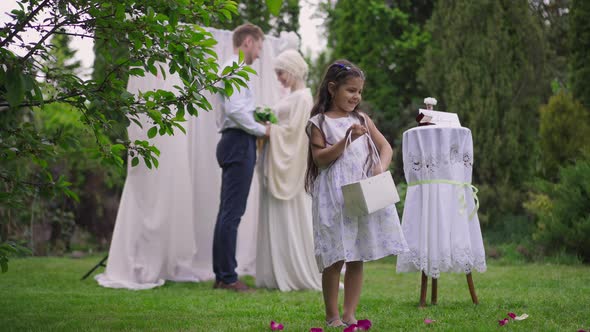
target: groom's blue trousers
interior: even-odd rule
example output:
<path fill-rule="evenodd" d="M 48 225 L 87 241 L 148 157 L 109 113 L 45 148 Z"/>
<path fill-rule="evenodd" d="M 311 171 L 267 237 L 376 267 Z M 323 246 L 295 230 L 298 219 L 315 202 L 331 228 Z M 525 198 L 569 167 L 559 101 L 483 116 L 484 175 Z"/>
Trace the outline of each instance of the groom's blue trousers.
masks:
<path fill-rule="evenodd" d="M 222 180 L 219 210 L 214 233 L 213 246 L 213 269 L 217 280 L 229 284 L 237 281 L 237 274 L 235 270 L 237 266 L 236 255 L 236 247 L 238 226 L 245 211 L 253 175 L 256 158 L 256 137 L 241 130 L 232 128 L 224 130 L 216 150 L 216 156 L 219 164 L 222 169 Z"/>

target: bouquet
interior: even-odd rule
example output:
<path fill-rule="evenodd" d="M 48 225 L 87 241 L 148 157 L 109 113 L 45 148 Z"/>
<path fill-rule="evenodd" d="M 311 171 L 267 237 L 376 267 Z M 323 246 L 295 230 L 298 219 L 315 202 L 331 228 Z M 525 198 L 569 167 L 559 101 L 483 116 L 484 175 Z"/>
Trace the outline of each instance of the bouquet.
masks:
<path fill-rule="evenodd" d="M 276 116 L 269 107 L 258 107 L 255 109 L 254 116 L 255 120 L 262 123 L 271 122 L 269 123 L 275 124 L 279 121 L 278 120 Z"/>

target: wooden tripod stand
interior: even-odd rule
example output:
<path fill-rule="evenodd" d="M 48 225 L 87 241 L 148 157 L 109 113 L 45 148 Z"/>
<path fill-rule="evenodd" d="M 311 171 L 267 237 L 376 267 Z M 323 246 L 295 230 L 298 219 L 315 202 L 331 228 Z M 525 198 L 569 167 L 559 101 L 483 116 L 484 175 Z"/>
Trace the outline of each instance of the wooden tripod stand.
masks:
<path fill-rule="evenodd" d="M 428 284 L 428 277 L 422 270 L 421 279 L 421 286 L 419 307 L 422 308 L 426 307 L 426 300 Z M 479 304 L 478 299 L 475 290 L 471 273 L 467 273 L 466 277 L 471 298 L 474 304 Z M 437 304 L 437 278 L 432 278 L 431 302 L 432 306 Z"/>

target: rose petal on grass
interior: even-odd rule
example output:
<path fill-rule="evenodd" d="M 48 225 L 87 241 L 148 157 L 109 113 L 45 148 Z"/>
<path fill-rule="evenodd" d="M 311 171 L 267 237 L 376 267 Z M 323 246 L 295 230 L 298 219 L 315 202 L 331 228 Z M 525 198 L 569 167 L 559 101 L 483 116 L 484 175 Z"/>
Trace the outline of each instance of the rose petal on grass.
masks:
<path fill-rule="evenodd" d="M 350 325 L 343 330 L 343 332 L 351 332 L 358 331 L 359 329 L 357 325 L 358 324 L 352 324 Z"/>
<path fill-rule="evenodd" d="M 436 320 L 432 320 L 427 318 L 425 320 L 424 318 L 424 323 L 427 324 L 431 324 L 435 322 L 436 322 Z"/>
<path fill-rule="evenodd" d="M 515 313 L 511 312 L 510 311 L 507 315 L 512 319 L 515 319 L 516 315 Z"/>
<path fill-rule="evenodd" d="M 367 319 L 357 320 L 357 325 L 360 330 L 369 330 L 372 326 L 372 322 L 369 320 Z"/>
<path fill-rule="evenodd" d="M 284 328 L 283 324 L 278 323 L 274 321 L 271 321 L 270 324 L 270 329 L 273 331 L 279 331 L 284 329 Z"/>
<path fill-rule="evenodd" d="M 522 315 L 514 317 L 514 320 L 519 321 L 521 321 L 528 318 L 529 317 L 528 314 L 524 313 Z"/>
<path fill-rule="evenodd" d="M 508 318 L 504 318 L 504 319 L 498 321 L 499 325 L 502 326 L 503 326 L 508 323 Z"/>
<path fill-rule="evenodd" d="M 314 327 L 310 329 L 310 332 L 323 332 L 323 329 L 322 328 Z"/>

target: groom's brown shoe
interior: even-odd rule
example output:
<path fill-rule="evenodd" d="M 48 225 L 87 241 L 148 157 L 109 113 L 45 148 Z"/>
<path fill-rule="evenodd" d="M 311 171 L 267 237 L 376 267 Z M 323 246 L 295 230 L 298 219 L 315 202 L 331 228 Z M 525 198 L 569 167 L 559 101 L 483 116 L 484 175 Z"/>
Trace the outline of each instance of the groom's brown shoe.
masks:
<path fill-rule="evenodd" d="M 253 290 L 240 280 L 237 280 L 236 282 L 229 284 L 227 284 L 221 281 L 217 281 L 215 285 L 214 284 L 214 288 L 218 289 L 222 289 L 233 290 L 239 292 L 252 292 Z"/>

